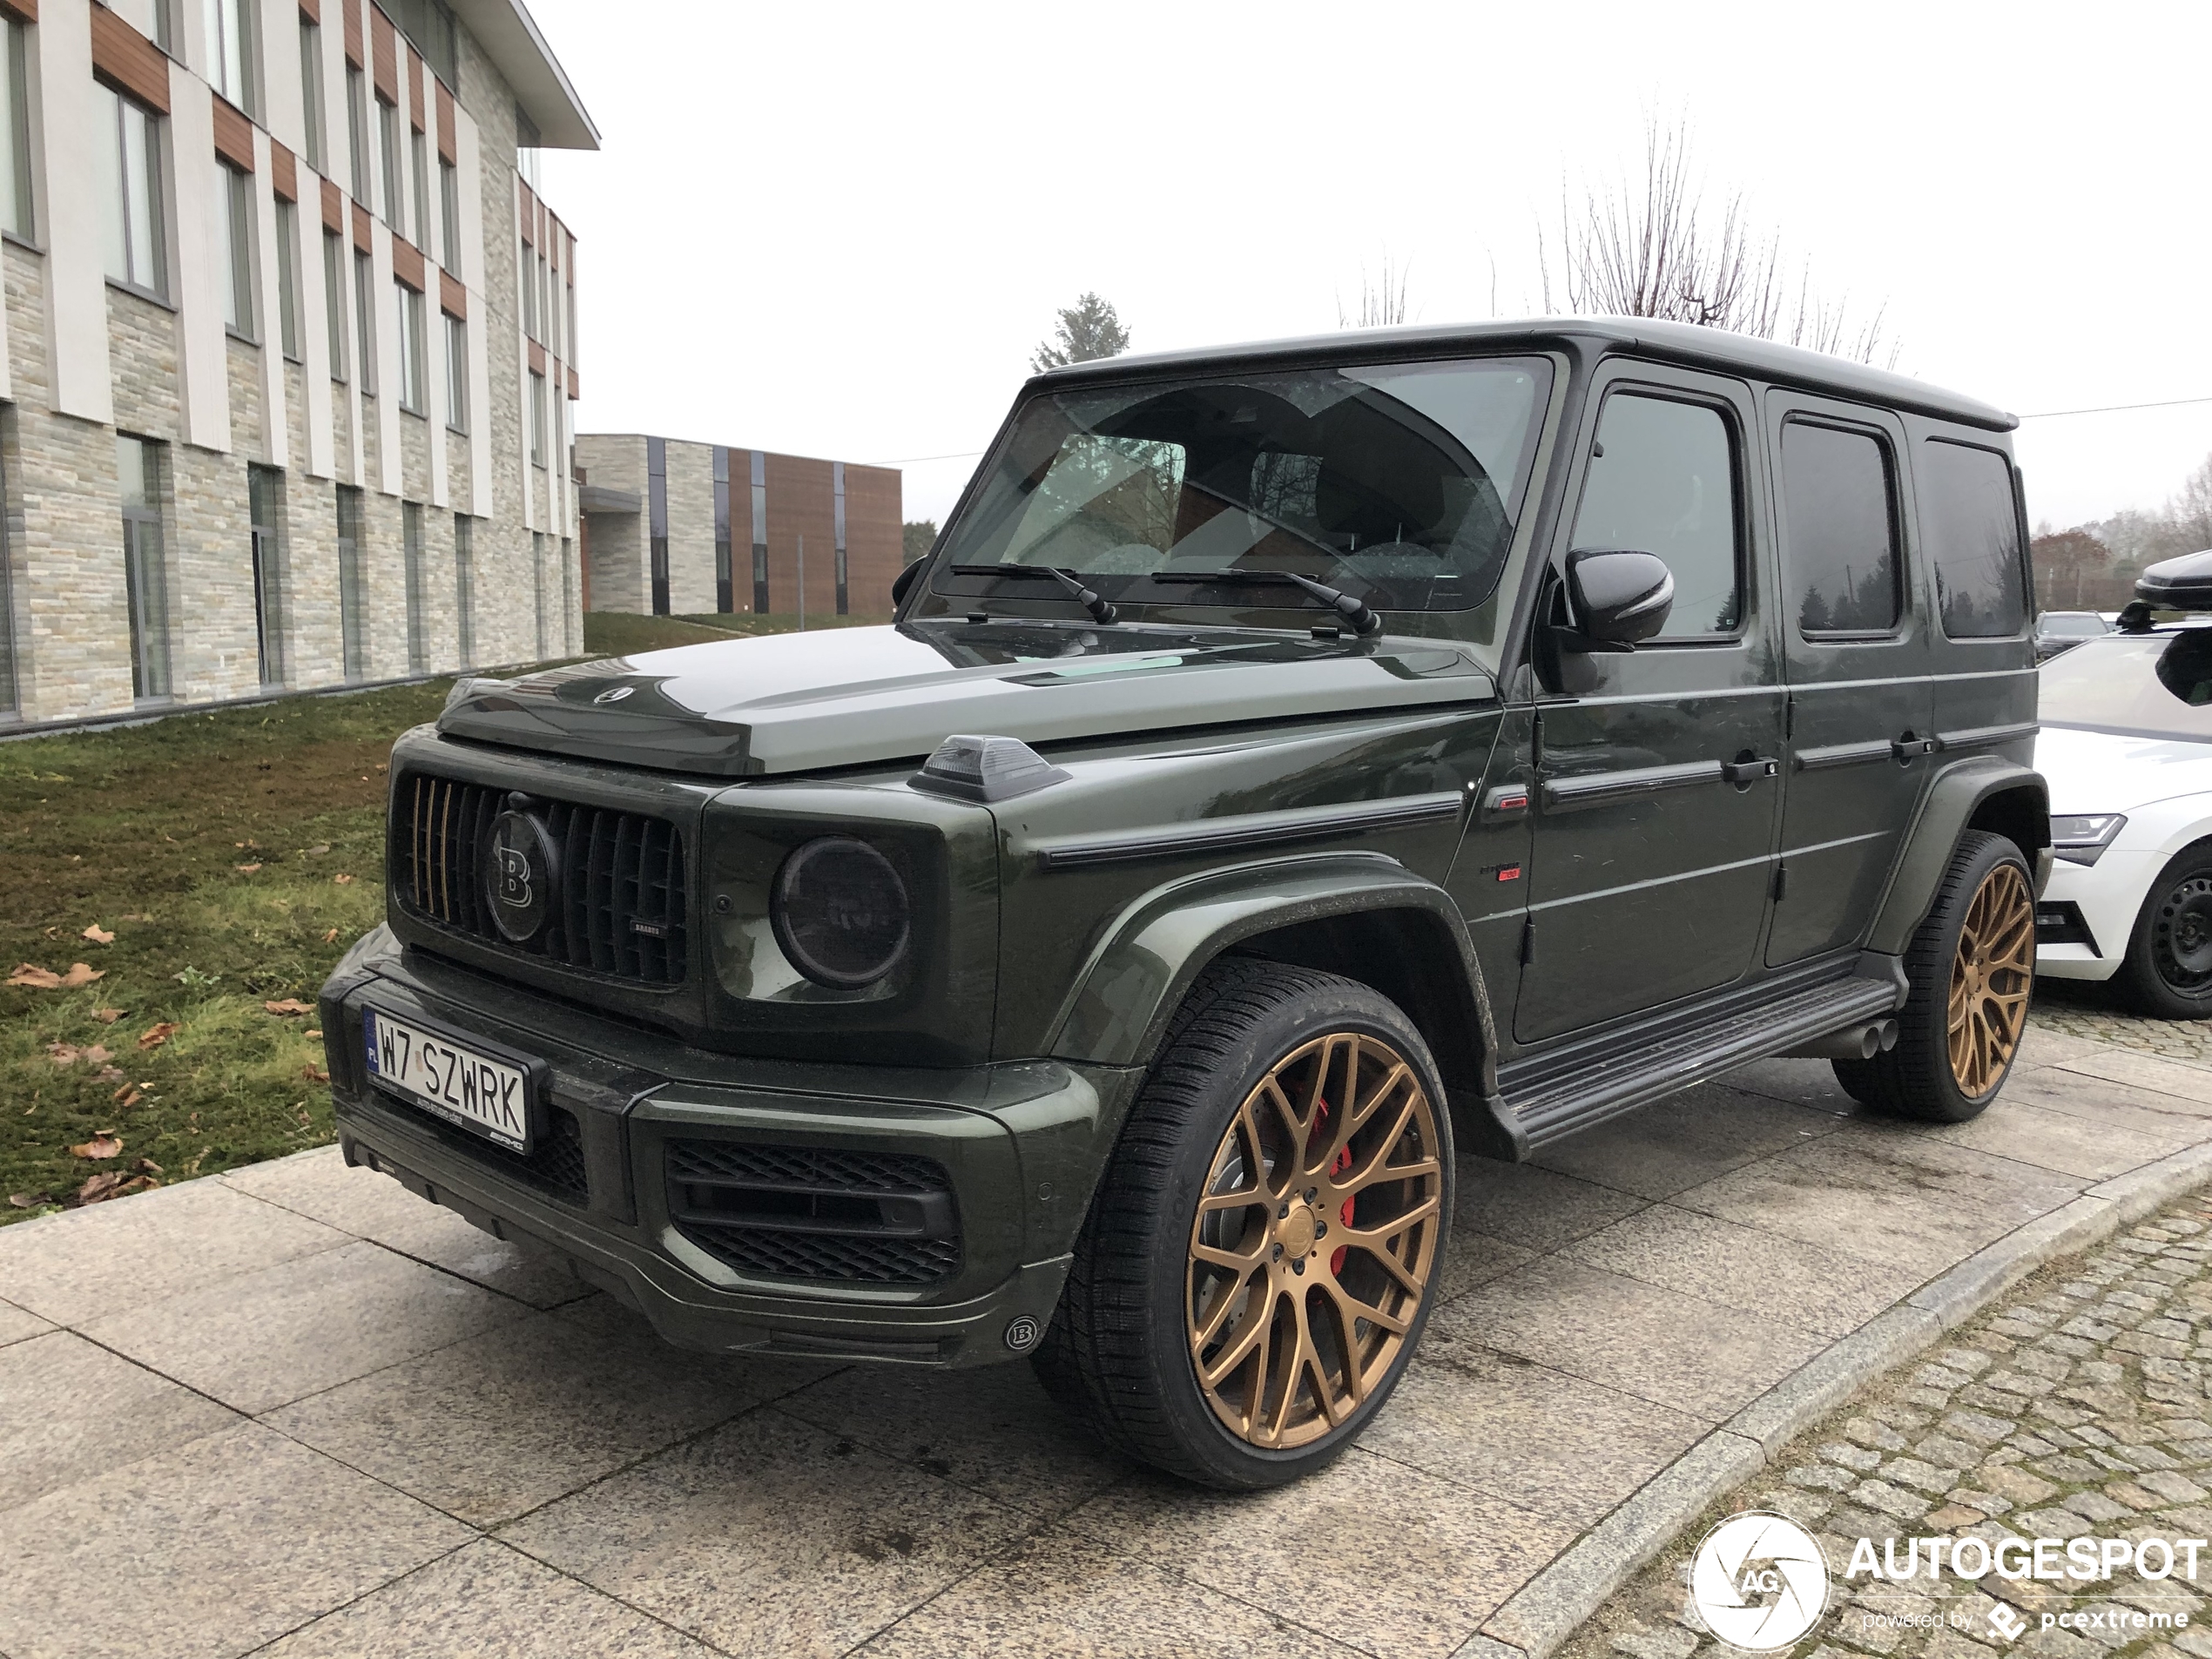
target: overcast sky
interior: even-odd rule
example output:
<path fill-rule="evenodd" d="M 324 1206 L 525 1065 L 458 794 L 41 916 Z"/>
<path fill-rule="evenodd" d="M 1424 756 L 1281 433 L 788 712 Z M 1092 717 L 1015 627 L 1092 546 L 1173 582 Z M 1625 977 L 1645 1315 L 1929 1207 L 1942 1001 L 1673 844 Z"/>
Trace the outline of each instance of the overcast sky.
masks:
<path fill-rule="evenodd" d="M 904 467 L 907 517 L 942 516 L 1008 405 L 1057 307 L 1093 288 L 1115 303 L 1141 351 L 1332 330 L 1386 257 L 1406 267 L 1412 320 L 1436 323 L 1539 311 L 1537 227 L 1570 192 L 1638 172 L 1647 116 L 1688 121 L 1712 199 L 1735 191 L 1811 265 L 1816 286 L 1885 314 L 1904 371 L 2026 413 L 2212 395 L 2211 5 L 1583 5 L 1190 3 L 1173 7 L 529 3 L 604 137 L 599 153 L 547 153 L 543 192 L 581 239 L 581 430 L 636 431 Z M 2162 500 L 2212 448 L 2212 401 L 2188 408 L 2026 421 L 2018 441 L 2033 517 L 2063 524 Z"/>

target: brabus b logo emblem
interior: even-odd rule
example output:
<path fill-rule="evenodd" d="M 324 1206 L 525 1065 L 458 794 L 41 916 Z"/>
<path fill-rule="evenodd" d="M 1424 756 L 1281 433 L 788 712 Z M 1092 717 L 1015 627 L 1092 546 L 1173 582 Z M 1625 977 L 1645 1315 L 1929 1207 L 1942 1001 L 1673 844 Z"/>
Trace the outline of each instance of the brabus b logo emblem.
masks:
<path fill-rule="evenodd" d="M 555 887 L 559 869 L 557 852 L 543 823 L 528 811 L 509 810 L 494 819 L 482 843 L 481 889 L 497 933 L 511 942 L 523 945 L 536 939 L 559 908 Z"/>

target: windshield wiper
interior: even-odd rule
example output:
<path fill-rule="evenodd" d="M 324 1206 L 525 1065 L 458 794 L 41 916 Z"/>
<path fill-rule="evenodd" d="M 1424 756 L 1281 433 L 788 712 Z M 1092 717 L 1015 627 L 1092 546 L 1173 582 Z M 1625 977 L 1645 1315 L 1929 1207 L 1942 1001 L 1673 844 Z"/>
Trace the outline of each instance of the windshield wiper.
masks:
<path fill-rule="evenodd" d="M 1148 573 L 1154 583 L 1294 584 L 1339 613 L 1357 636 L 1366 636 L 1380 631 L 1382 620 L 1365 602 L 1339 590 L 1290 571 L 1223 568 L 1212 570 L 1157 570 Z"/>
<path fill-rule="evenodd" d="M 1002 563 L 991 564 L 954 564 L 949 567 L 954 575 L 1038 579 L 1049 577 L 1059 583 L 1101 624 L 1110 625 L 1117 622 L 1117 609 L 1064 570 L 1046 566 Z"/>

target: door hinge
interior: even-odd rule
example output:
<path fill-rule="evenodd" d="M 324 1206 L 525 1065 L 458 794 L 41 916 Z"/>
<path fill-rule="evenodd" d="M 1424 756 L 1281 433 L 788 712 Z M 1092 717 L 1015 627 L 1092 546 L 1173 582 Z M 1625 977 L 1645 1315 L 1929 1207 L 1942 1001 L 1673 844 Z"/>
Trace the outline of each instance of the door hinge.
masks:
<path fill-rule="evenodd" d="M 1775 869 L 1772 885 L 1772 899 L 1778 903 L 1785 897 L 1788 880 L 1787 866 L 1778 865 Z"/>
<path fill-rule="evenodd" d="M 1525 918 L 1520 948 L 1520 961 L 1523 966 L 1534 963 L 1534 959 L 1535 927 L 1533 917 Z"/>

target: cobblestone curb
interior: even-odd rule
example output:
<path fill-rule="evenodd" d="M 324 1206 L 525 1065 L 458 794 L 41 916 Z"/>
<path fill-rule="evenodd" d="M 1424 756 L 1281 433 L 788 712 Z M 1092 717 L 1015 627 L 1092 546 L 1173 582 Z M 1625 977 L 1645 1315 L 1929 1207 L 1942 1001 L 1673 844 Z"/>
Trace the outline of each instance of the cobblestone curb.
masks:
<path fill-rule="evenodd" d="M 2100 1244 L 2161 1206 L 2212 1181 L 2212 1143 L 2186 1150 L 2094 1187 L 2067 1206 L 2023 1226 L 1958 1264 L 1776 1385 L 1683 1453 L 1511 1596 L 1457 1653 L 1465 1659 L 1547 1659 L 1627 1581 L 1668 1547 L 1719 1497 L 1754 1475 L 1792 1440 L 1876 1378 L 1918 1354 L 2045 1264 Z"/>

